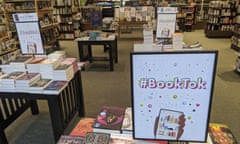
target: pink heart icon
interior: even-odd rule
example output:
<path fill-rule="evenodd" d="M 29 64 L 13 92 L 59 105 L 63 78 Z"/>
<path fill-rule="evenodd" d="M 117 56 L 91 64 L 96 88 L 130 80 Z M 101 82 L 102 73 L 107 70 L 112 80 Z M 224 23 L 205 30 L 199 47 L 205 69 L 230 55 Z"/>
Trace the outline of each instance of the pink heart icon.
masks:
<path fill-rule="evenodd" d="M 201 104 L 196 104 L 197 107 L 201 106 L 199 105 Z"/>

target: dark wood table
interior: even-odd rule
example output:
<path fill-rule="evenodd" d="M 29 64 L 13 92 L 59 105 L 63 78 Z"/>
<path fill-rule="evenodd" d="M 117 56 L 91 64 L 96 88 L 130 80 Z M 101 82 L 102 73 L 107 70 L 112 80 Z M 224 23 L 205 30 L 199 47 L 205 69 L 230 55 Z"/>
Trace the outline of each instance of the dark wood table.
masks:
<path fill-rule="evenodd" d="M 75 39 L 76 42 L 77 40 L 78 45 L 80 60 L 81 61 L 88 61 L 91 63 L 94 61 L 108 61 L 109 63 L 110 71 L 114 71 L 114 62 L 117 63 L 118 61 L 118 53 L 117 40 L 117 36 L 114 34 L 110 35 L 112 36 L 101 38 L 100 40 L 92 39 L 87 38 L 89 37 L 84 37 Z M 104 50 L 108 50 L 109 57 L 108 58 L 104 57 L 94 57 L 92 53 L 92 47 L 94 45 L 102 45 L 104 46 Z M 88 47 L 83 47 L 86 46 Z"/>
<path fill-rule="evenodd" d="M 33 114 L 38 114 L 39 112 L 37 102 L 37 100 L 47 100 L 48 104 L 54 137 L 56 143 L 60 137 L 64 132 L 65 129 L 68 125 L 77 112 L 79 117 L 84 117 L 84 105 L 82 89 L 81 72 L 79 71 L 75 73 L 74 77 L 68 84 L 66 88 L 62 90 L 59 94 L 40 94 L 20 92 L 0 92 L 0 100 L 2 104 L 0 108 L 0 144 L 7 144 L 8 142 L 6 136 L 4 132 L 5 128 L 18 118 L 26 109 L 31 108 Z"/>

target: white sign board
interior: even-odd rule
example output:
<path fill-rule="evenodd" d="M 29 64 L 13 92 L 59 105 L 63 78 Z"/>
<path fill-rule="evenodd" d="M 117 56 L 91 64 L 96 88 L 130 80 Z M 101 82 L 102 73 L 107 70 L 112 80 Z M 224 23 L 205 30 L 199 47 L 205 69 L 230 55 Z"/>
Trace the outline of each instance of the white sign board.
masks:
<path fill-rule="evenodd" d="M 184 51 L 179 52 L 139 52 L 131 53 L 131 67 L 133 111 L 134 134 L 134 138 L 139 139 L 163 140 L 182 141 L 191 141 L 202 142 L 206 140 L 210 111 L 211 101 L 213 92 L 217 55 L 217 51 Z"/>
<path fill-rule="evenodd" d="M 157 24 L 157 38 L 171 38 L 173 34 L 174 32 L 175 34 L 176 17 L 176 8 L 172 7 L 174 8 L 164 7 L 166 8 L 162 7 L 164 8 L 160 8 L 158 9 Z"/>
<path fill-rule="evenodd" d="M 13 14 L 13 17 L 15 22 L 19 40 L 22 53 L 25 54 L 44 54 L 44 50 L 41 37 L 38 21 L 36 13 L 21 13 L 17 14 Z"/>

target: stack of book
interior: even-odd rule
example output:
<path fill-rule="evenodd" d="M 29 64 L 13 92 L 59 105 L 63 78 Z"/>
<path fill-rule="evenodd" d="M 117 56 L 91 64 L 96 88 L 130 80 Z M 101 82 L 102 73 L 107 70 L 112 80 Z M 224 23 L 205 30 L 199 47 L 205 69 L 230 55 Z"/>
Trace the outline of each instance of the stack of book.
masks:
<path fill-rule="evenodd" d="M 54 51 L 54 52 L 49 54 L 48 57 L 50 59 L 64 59 L 66 56 L 66 52 L 64 51 Z"/>
<path fill-rule="evenodd" d="M 28 91 L 28 90 L 30 86 L 31 85 L 35 82 L 39 80 L 40 80 L 41 76 L 40 73 L 26 73 L 20 77 L 16 79 L 15 83 L 15 87 L 17 91 Z"/>
<path fill-rule="evenodd" d="M 54 80 L 52 81 L 43 89 L 43 93 L 46 94 L 58 94 L 67 86 L 68 82 L 66 81 L 60 81 Z"/>
<path fill-rule="evenodd" d="M 13 70 L 16 71 L 26 71 L 26 64 L 32 60 L 34 58 L 31 56 L 17 56 L 16 59 L 9 62 L 10 66 L 14 68 Z"/>
<path fill-rule="evenodd" d="M 52 81 L 52 79 L 39 79 L 39 80 L 31 84 L 28 90 L 28 92 L 33 93 L 43 93 L 44 88 L 46 88 Z"/>
<path fill-rule="evenodd" d="M 183 49 L 183 34 L 179 33 L 174 33 L 173 36 L 172 40 L 173 39 L 172 41 L 174 50 L 175 49 Z"/>
<path fill-rule="evenodd" d="M 57 67 L 60 63 L 60 59 L 46 59 L 40 63 L 40 73 L 42 78 L 47 79 L 53 79 L 53 70 L 57 68 Z"/>
<path fill-rule="evenodd" d="M 78 63 L 76 58 L 65 58 L 65 60 L 64 58 L 62 62 L 61 60 L 61 64 L 68 64 L 69 66 L 69 64 L 73 65 L 73 71 L 74 73 L 78 71 Z"/>
<path fill-rule="evenodd" d="M 73 66 L 72 64 L 59 64 L 57 68 L 53 70 L 53 80 L 62 80 L 69 81 L 74 77 Z"/>
<path fill-rule="evenodd" d="M 7 75 L 2 76 L 1 81 L 1 86 L 0 90 L 7 91 L 14 91 L 15 89 L 15 83 L 16 79 L 17 79 L 25 74 L 27 72 L 18 71 L 16 71 L 9 74 L 5 74 Z"/>
<path fill-rule="evenodd" d="M 40 66 L 41 62 L 45 60 L 47 58 L 43 57 L 36 57 L 34 58 L 30 61 L 30 62 L 26 64 L 27 70 L 29 73 L 36 73 L 40 72 Z"/>

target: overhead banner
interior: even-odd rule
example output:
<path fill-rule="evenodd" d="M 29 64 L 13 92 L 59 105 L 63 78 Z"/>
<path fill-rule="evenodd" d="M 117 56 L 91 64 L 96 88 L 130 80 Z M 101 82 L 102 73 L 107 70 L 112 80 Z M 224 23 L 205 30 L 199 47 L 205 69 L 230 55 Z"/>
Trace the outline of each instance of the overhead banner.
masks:
<path fill-rule="evenodd" d="M 162 53 L 158 52 L 136 52 L 131 54 L 131 79 L 133 107 L 134 138 L 139 139 L 163 140 L 180 141 L 190 141 L 203 142 L 206 140 L 210 111 L 211 102 L 213 91 L 215 73 L 217 57 L 217 51 L 196 51 L 194 52 L 166 52 Z"/>
<path fill-rule="evenodd" d="M 174 32 L 175 34 L 176 17 L 176 12 L 177 12 L 175 7 L 160 7 L 162 8 L 158 8 L 157 23 L 157 38 L 171 38 L 173 34 Z"/>
<path fill-rule="evenodd" d="M 21 13 L 17 14 L 13 14 L 13 17 L 15 22 L 19 40 L 22 53 L 25 54 L 44 54 L 44 50 L 42 42 L 41 34 L 40 32 L 39 25 L 36 13 Z"/>

